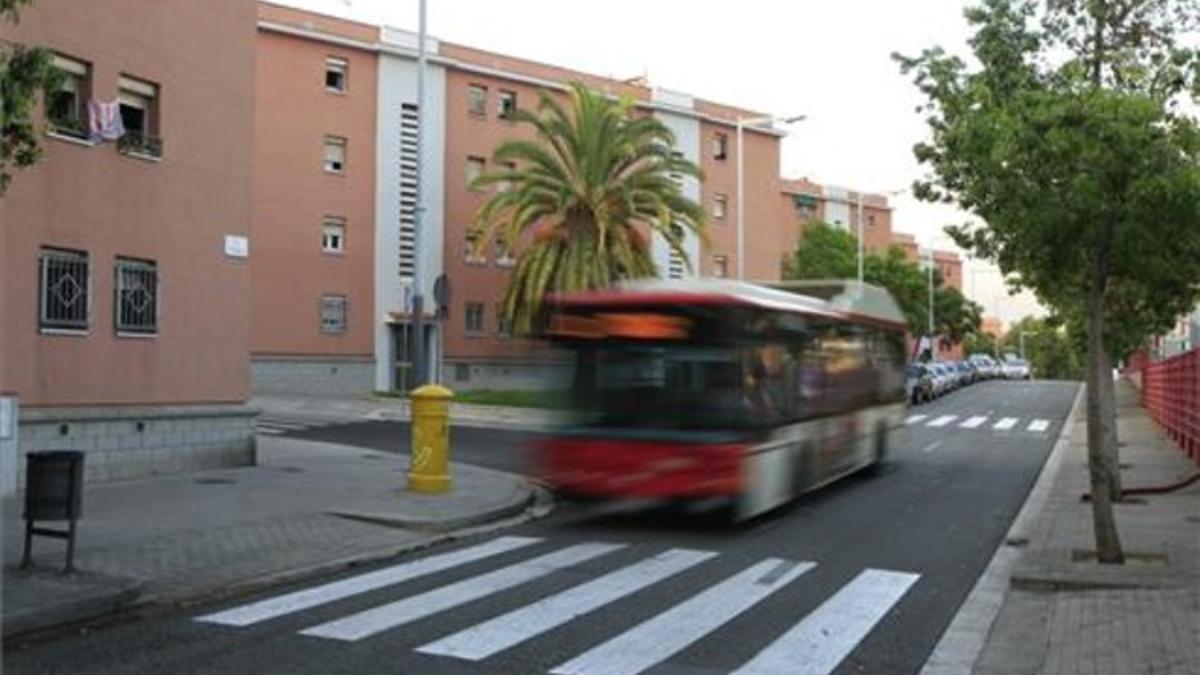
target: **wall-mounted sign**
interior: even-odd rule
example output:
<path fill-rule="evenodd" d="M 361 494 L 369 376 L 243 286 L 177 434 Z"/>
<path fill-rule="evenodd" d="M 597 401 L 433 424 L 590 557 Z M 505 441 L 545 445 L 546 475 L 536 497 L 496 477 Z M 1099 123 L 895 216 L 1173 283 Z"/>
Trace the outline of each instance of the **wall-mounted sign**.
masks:
<path fill-rule="evenodd" d="M 248 237 L 241 235 L 226 235 L 224 239 L 224 251 L 226 256 L 238 258 L 247 258 L 249 253 L 249 244 Z"/>

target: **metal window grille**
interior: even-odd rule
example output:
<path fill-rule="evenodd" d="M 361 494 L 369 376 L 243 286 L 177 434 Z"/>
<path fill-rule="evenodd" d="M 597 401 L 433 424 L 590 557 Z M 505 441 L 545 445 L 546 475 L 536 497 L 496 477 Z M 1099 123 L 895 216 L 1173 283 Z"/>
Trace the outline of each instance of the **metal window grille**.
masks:
<path fill-rule="evenodd" d="M 39 290 L 40 300 L 39 324 L 41 328 L 77 330 L 87 329 L 90 312 L 90 269 L 88 255 L 83 252 L 51 249 L 43 249 L 40 256 L 39 266 L 40 286 Z"/>
<path fill-rule="evenodd" d="M 418 106 L 406 103 L 401 105 L 400 134 L 399 181 L 399 222 L 398 269 L 401 279 L 408 280 L 413 278 L 415 262 L 416 195 L 419 181 L 418 152 Z"/>
<path fill-rule="evenodd" d="M 346 331 L 347 299 L 345 295 L 326 295 L 322 297 L 320 310 L 321 330 L 328 333 L 339 333 Z"/>
<path fill-rule="evenodd" d="M 115 323 L 117 331 L 137 333 L 156 333 L 158 329 L 159 301 L 159 284 L 156 263 L 148 261 L 118 259 L 115 267 L 116 281 Z"/>
<path fill-rule="evenodd" d="M 513 117 L 517 108 L 517 95 L 514 91 L 502 90 L 499 92 L 498 107 L 498 116 L 503 119 L 509 119 Z"/>
<path fill-rule="evenodd" d="M 322 248 L 323 252 L 338 253 L 345 252 L 345 222 L 343 219 L 330 217 L 323 220 L 322 229 Z"/>
<path fill-rule="evenodd" d="M 685 266 L 683 258 L 679 251 L 672 249 L 670 253 L 668 265 L 668 273 L 667 275 L 669 279 L 682 279 L 684 275 Z"/>
<path fill-rule="evenodd" d="M 482 116 L 486 115 L 486 110 L 487 88 L 479 85 L 470 85 L 468 93 L 468 109 L 471 115 Z"/>

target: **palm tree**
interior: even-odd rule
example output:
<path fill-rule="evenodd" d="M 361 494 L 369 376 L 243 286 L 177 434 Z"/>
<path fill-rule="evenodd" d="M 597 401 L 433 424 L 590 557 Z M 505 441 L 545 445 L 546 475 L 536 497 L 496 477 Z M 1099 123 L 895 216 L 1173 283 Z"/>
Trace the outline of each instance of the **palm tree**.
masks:
<path fill-rule="evenodd" d="M 669 129 L 654 117 L 635 115 L 632 99 L 615 100 L 578 82 L 569 86 L 569 111 L 543 91 L 536 112 L 517 110 L 514 121 L 532 126 L 536 140 L 507 140 L 494 151 L 494 162 L 511 168 L 483 174 L 472 187 L 503 186 L 480 208 L 473 233 L 477 255 L 492 240 L 505 249 L 524 243 L 500 308 L 513 330 L 524 334 L 533 330 L 543 302 L 549 293 L 604 288 L 624 279 L 657 275 L 646 232 L 659 234 L 690 268 L 690 262 L 682 246 L 688 232 L 704 237 L 705 213 L 699 204 L 683 196 L 678 182 L 684 174 L 700 178 L 700 168 L 674 151 L 675 139 Z"/>

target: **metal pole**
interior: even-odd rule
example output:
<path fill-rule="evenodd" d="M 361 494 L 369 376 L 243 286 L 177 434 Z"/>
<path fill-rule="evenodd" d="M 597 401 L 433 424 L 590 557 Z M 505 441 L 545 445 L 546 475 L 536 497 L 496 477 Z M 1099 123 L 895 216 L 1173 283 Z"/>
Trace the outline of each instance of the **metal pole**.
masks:
<path fill-rule="evenodd" d="M 930 339 L 931 359 L 936 351 L 934 347 L 934 287 L 933 266 L 934 264 L 932 251 L 930 251 L 928 258 L 928 289 L 929 293 L 928 304 L 928 327 Z"/>
<path fill-rule="evenodd" d="M 1021 360 L 1026 360 L 1025 333 L 1024 329 L 1022 328 L 1019 333 L 1020 349 Z"/>
<path fill-rule="evenodd" d="M 863 199 L 863 194 L 859 191 L 858 196 L 857 260 L 857 276 L 860 287 L 864 280 L 864 227 L 863 222 L 864 218 Z"/>
<path fill-rule="evenodd" d="M 425 122 L 426 118 L 425 81 L 427 60 L 426 53 L 426 0 L 419 0 L 418 72 L 417 77 L 417 173 L 415 201 L 413 287 L 411 316 L 413 377 L 415 386 L 426 384 L 424 329 L 423 264 L 423 247 L 426 209 L 424 199 L 424 187 L 423 170 L 425 166 Z"/>
<path fill-rule="evenodd" d="M 745 246 L 744 240 L 745 234 L 744 211 L 744 165 L 743 142 L 743 120 L 739 118 L 736 125 L 737 163 L 736 181 L 737 182 L 737 279 L 745 280 L 745 256 L 744 252 Z"/>

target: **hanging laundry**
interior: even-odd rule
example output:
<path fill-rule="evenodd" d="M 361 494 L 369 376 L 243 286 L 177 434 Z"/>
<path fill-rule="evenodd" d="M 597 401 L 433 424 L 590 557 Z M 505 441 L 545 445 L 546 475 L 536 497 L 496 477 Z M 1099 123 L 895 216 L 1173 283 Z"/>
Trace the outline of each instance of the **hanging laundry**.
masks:
<path fill-rule="evenodd" d="M 99 142 L 103 140 L 115 141 L 123 136 L 125 131 L 120 112 L 120 105 L 118 100 L 104 102 L 93 99 L 88 101 L 88 117 L 89 139 L 93 142 Z"/>

